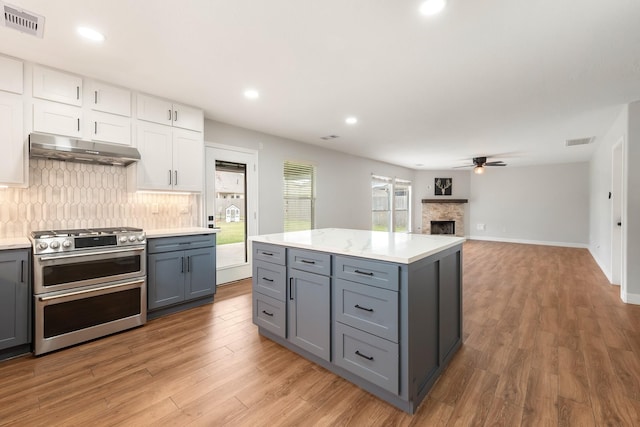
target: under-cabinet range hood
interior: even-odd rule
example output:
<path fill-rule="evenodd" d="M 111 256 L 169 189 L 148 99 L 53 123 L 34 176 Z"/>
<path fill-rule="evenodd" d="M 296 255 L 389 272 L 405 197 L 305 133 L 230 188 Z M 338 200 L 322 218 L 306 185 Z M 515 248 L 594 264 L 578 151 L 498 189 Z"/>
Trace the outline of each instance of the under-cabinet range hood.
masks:
<path fill-rule="evenodd" d="M 108 165 L 126 166 L 140 160 L 141 157 L 139 151 L 133 147 L 73 139 L 73 138 L 37 133 L 31 133 L 29 136 L 29 143 L 30 157 L 34 157 L 61 160 L 71 162 L 90 163 Z"/>

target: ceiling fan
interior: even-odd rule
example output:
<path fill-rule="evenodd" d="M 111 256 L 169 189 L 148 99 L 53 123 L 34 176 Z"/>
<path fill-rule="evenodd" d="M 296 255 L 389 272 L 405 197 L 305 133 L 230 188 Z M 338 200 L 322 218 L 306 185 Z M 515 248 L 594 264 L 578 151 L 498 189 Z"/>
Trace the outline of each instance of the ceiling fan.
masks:
<path fill-rule="evenodd" d="M 492 161 L 488 162 L 486 156 L 484 157 L 475 157 L 472 159 L 473 163 L 472 165 L 459 166 L 455 168 L 474 167 L 474 173 L 479 174 L 484 173 L 484 166 L 507 166 L 507 164 L 502 161 Z"/>

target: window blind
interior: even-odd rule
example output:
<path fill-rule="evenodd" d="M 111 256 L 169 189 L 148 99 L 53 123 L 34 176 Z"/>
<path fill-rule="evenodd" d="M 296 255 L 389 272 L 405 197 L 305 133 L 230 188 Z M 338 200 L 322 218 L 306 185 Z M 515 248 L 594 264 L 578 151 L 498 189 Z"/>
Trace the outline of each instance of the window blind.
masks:
<path fill-rule="evenodd" d="M 314 224 L 314 212 L 315 194 L 314 189 L 315 173 L 315 169 L 313 165 L 285 161 L 284 166 L 284 232 L 290 231 L 309 230 L 313 228 Z"/>

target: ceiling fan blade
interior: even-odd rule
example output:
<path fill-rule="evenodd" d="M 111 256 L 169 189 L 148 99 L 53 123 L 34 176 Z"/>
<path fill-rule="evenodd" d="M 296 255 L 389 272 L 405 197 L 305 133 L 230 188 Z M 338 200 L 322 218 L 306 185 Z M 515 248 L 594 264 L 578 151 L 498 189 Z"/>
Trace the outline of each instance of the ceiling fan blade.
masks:
<path fill-rule="evenodd" d="M 507 164 L 503 162 L 499 162 L 495 161 L 497 162 L 488 162 L 483 166 L 507 166 Z"/>
<path fill-rule="evenodd" d="M 473 167 L 477 166 L 474 164 L 470 164 L 472 165 L 467 165 L 452 167 L 455 168 L 466 168 Z"/>

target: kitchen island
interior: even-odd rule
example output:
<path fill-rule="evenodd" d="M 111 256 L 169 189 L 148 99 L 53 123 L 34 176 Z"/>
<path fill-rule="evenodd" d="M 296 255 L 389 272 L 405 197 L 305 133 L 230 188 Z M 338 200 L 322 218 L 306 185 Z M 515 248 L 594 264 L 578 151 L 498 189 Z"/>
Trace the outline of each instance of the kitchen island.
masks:
<path fill-rule="evenodd" d="M 253 264 L 253 321 L 259 328 L 259 333 L 352 382 L 391 404 L 413 414 L 462 343 L 462 238 L 457 237 L 378 232 L 342 229 L 321 229 L 251 237 Z"/>

